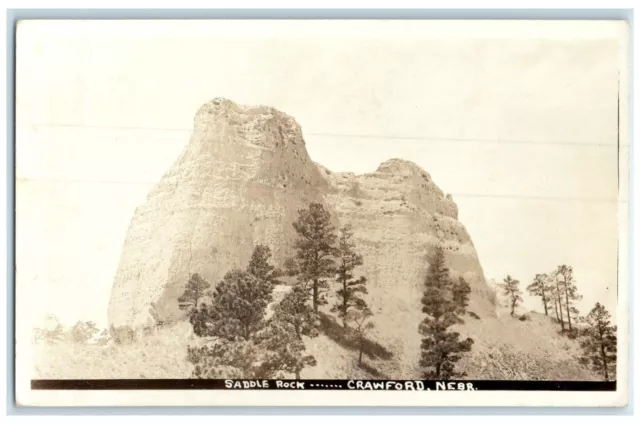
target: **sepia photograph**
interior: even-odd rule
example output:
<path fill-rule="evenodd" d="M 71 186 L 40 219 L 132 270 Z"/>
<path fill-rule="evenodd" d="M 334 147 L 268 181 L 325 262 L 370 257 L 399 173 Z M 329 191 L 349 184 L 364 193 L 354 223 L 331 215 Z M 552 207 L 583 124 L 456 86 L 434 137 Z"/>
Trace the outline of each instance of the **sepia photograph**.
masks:
<path fill-rule="evenodd" d="M 625 21 L 161 20 L 20 20 L 16 34 L 15 243 L 16 390 L 19 404 L 32 406 L 167 405 L 435 405 L 624 406 L 628 401 L 629 347 L 629 97 L 629 27 Z"/>

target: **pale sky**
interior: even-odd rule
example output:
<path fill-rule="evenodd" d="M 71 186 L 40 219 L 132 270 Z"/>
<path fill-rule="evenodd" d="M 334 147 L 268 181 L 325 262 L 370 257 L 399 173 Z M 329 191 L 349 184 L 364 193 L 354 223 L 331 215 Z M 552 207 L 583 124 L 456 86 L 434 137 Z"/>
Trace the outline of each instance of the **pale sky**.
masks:
<path fill-rule="evenodd" d="M 19 26 L 17 56 L 17 155 L 18 177 L 17 222 L 18 293 L 28 293 L 34 318 L 54 313 L 67 325 L 79 319 L 106 325 L 106 308 L 126 231 L 134 210 L 188 142 L 194 115 L 200 105 L 215 97 L 225 97 L 242 104 L 265 104 L 286 112 L 300 122 L 311 159 L 334 171 L 371 172 L 383 161 L 395 157 L 413 161 L 425 169 L 444 192 L 451 193 L 475 245 L 487 279 L 501 280 L 507 273 L 520 280 L 523 291 L 537 273 L 548 272 L 563 262 L 573 266 L 578 287 L 585 297 L 579 308 L 585 314 L 598 300 L 611 309 L 615 307 L 618 234 L 617 171 L 617 95 L 620 46 L 609 26 L 502 24 L 388 23 L 331 23 L 187 22 L 109 22 L 26 23 Z M 526 298 L 526 307 L 539 309 L 539 300 Z M 628 209 L 626 189 L 620 206 Z"/>

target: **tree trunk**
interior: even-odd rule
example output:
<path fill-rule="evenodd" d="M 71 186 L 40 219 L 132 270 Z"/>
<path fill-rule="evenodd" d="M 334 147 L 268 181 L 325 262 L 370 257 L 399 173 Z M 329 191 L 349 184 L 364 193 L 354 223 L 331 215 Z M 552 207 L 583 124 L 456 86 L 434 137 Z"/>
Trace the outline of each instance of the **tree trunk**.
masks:
<path fill-rule="evenodd" d="M 548 316 L 548 310 L 547 301 L 545 296 L 543 292 L 542 301 L 543 299 L 543 301 L 545 313 L 546 316 Z"/>
<path fill-rule="evenodd" d="M 515 300 L 512 300 L 511 309 L 511 316 L 514 316 L 515 307 L 516 303 Z"/>
<path fill-rule="evenodd" d="M 567 317 L 569 329 L 570 332 L 572 329 L 570 313 L 570 307 L 568 295 L 568 290 L 566 282 L 566 279 L 565 282 L 565 293 L 566 303 Z"/>
<path fill-rule="evenodd" d="M 343 328 L 347 329 L 347 312 L 348 306 L 347 308 L 348 300 L 347 287 L 346 278 L 343 277 L 343 300 L 342 311 L 343 317 L 342 315 L 343 323 Z"/>
<path fill-rule="evenodd" d="M 558 312 L 558 305 L 557 300 L 554 296 L 554 307 L 556 316 L 558 323 L 560 320 L 560 318 Z"/>
<path fill-rule="evenodd" d="M 358 363 L 359 367 L 362 363 L 362 359 L 364 346 L 364 341 L 362 336 L 361 335 L 360 342 L 360 347 Z"/>
<path fill-rule="evenodd" d="M 296 323 L 295 327 L 296 335 L 299 340 L 302 340 L 300 330 L 300 324 L 298 323 Z"/>
<path fill-rule="evenodd" d="M 295 371 L 295 378 L 298 380 L 300 380 L 300 371 L 301 370 L 297 369 Z"/>
<path fill-rule="evenodd" d="M 606 358 L 606 354 L 604 348 L 604 346 L 601 342 L 601 352 L 603 364 L 605 379 L 605 381 L 609 381 L 608 370 L 608 366 Z"/>
<path fill-rule="evenodd" d="M 318 311 L 318 280 L 316 277 L 313 282 L 313 305 L 314 311 L 317 315 Z"/>
<path fill-rule="evenodd" d="M 600 324 L 598 330 L 599 336 L 600 348 L 604 371 L 605 381 L 609 381 L 608 370 L 608 366 L 606 357 L 606 353 L 604 348 L 604 344 L 602 330 L 600 326 Z"/>
<path fill-rule="evenodd" d="M 562 307 L 561 300 L 561 293 L 559 283 L 556 279 L 556 283 L 558 292 L 558 300 L 560 316 L 560 320 L 562 332 L 564 332 L 564 324 Z"/>

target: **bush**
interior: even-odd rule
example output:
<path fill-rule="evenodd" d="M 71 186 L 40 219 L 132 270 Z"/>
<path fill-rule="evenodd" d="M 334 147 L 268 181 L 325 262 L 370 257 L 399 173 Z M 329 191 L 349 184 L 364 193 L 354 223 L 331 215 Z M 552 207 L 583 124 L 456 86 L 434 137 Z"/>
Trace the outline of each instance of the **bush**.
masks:
<path fill-rule="evenodd" d="M 570 339 L 573 340 L 577 339 L 581 335 L 579 330 L 575 328 L 573 328 L 573 329 L 566 332 L 566 336 Z"/>
<path fill-rule="evenodd" d="M 482 319 L 479 317 L 481 316 L 479 316 L 475 313 L 471 311 L 466 312 L 472 317 L 478 320 Z"/>
<path fill-rule="evenodd" d="M 524 322 L 525 321 L 531 321 L 531 318 L 529 316 L 525 314 L 526 315 L 522 315 L 518 318 L 519 320 Z"/>

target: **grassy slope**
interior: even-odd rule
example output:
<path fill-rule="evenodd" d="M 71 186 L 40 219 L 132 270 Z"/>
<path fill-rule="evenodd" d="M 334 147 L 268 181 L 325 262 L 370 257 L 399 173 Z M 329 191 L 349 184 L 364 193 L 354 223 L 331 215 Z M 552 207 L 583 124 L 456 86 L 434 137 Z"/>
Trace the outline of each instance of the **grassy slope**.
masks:
<path fill-rule="evenodd" d="M 599 378 L 577 363 L 580 352 L 578 342 L 559 334 L 559 326 L 552 318 L 533 312 L 527 313 L 531 320 L 522 321 L 510 316 L 505 308 L 498 306 L 496 315 L 476 319 L 468 314 L 458 330 L 463 337 L 472 337 L 474 341 L 472 352 L 465 355 L 459 364 L 459 369 L 466 371 L 469 379 L 591 380 Z M 379 321 L 365 344 L 362 367 L 358 365 L 358 343 L 351 332 L 345 332 L 340 322 L 323 306 L 320 318 L 320 335 L 312 339 L 305 338 L 306 350 L 317 358 L 317 366 L 302 371 L 301 378 L 319 378 L 404 379 L 419 378 L 421 371 L 418 366 L 420 337 L 417 331 L 419 321 L 422 317 L 417 305 L 413 308 L 396 308 L 394 314 L 376 316 Z M 186 346 L 195 345 L 202 341 L 192 333 L 190 324 L 183 322 L 161 328 L 132 344 L 124 345 L 76 345 L 65 342 L 54 344 L 37 344 L 35 350 L 35 378 L 189 378 L 193 367 L 186 361 Z M 289 288 L 283 285 L 274 290 L 274 303 L 280 301 Z M 397 343 L 398 335 L 405 342 L 401 345 Z M 268 308 L 267 317 L 272 313 L 272 305 Z"/>
<path fill-rule="evenodd" d="M 494 319 L 477 320 L 466 316 L 466 323 L 460 330 L 461 334 L 474 338 L 473 352 L 459 363 L 471 379 L 512 379 L 535 380 L 592 380 L 598 378 L 593 373 L 579 364 L 580 348 L 578 342 L 558 333 L 560 327 L 551 318 L 534 312 L 529 312 L 530 321 L 521 321 L 506 314 Z"/>
<path fill-rule="evenodd" d="M 36 345 L 35 358 L 36 364 L 34 378 L 54 379 L 59 378 L 77 379 L 88 378 L 96 379 L 105 378 L 190 378 L 191 366 L 187 361 L 186 345 L 196 342 L 189 323 L 181 323 L 173 326 L 160 329 L 154 334 L 149 335 L 132 344 L 124 345 L 111 344 L 106 346 L 73 344 L 66 342 Z"/>
<path fill-rule="evenodd" d="M 531 321 L 520 321 L 507 315 L 498 318 L 477 320 L 468 316 L 460 331 L 464 336 L 469 335 L 475 339 L 473 351 L 460 362 L 460 368 L 466 370 L 470 379 L 535 379 L 558 380 L 592 380 L 598 377 L 577 363 L 579 348 L 577 342 L 559 334 L 557 326 L 549 317 L 530 312 Z M 191 373 L 191 366 L 186 360 L 186 345 L 197 343 L 197 339 L 191 332 L 189 324 L 183 323 L 161 329 L 133 344 L 123 346 L 74 345 L 67 343 L 37 345 L 35 378 L 189 378 Z M 402 364 L 390 349 L 374 342 L 367 343 L 362 368 L 357 365 L 358 353 L 356 344 L 342 333 L 340 325 L 329 317 L 321 320 L 323 331 L 317 338 L 305 340 L 308 352 L 317 358 L 318 365 L 302 371 L 302 378 L 417 378 L 420 374 L 416 366 L 414 376 L 401 375 Z"/>

